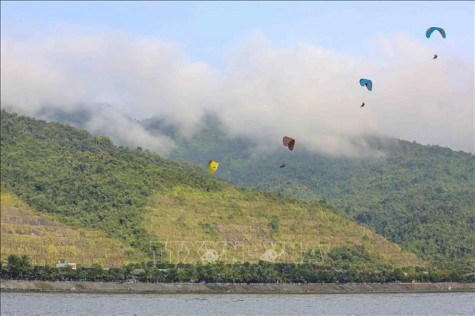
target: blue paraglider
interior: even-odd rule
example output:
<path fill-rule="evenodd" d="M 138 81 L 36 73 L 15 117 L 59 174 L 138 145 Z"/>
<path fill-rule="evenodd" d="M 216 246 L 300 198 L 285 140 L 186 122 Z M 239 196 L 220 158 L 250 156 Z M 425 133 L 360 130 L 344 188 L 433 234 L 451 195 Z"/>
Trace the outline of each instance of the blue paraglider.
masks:
<path fill-rule="evenodd" d="M 444 39 L 445 37 L 446 39 L 446 33 L 444 29 L 439 27 L 429 27 L 426 31 L 426 37 L 429 39 L 434 31 L 438 31 Z"/>
<path fill-rule="evenodd" d="M 372 91 L 372 87 L 373 85 L 371 80 L 362 78 L 362 79 L 359 80 L 359 82 L 361 86 L 365 86 L 369 91 Z M 362 102 L 360 108 L 363 108 L 365 106 L 365 102 Z"/>

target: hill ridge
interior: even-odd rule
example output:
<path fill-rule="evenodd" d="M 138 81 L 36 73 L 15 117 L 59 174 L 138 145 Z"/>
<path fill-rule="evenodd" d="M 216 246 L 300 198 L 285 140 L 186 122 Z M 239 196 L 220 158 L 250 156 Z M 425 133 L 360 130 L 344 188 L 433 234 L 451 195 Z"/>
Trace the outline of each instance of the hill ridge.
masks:
<path fill-rule="evenodd" d="M 273 210 L 285 206 L 292 210 L 301 209 L 307 214 L 311 209 L 320 210 L 320 220 L 331 218 L 337 223 L 346 223 L 340 234 L 346 233 L 356 227 L 368 231 L 367 235 L 374 235 L 365 228 L 349 221 L 334 211 L 320 205 L 301 202 L 274 194 L 260 192 L 253 190 L 237 188 L 209 174 L 197 166 L 172 161 L 146 150 L 114 146 L 107 137 L 93 136 L 85 131 L 57 123 L 49 123 L 2 111 L 1 159 L 1 185 L 9 192 L 16 194 L 38 212 L 53 214 L 63 223 L 77 227 L 85 227 L 103 230 L 108 236 L 125 241 L 151 259 L 157 249 L 151 247 L 151 241 L 165 239 L 157 234 L 152 223 L 166 227 L 184 228 L 182 232 L 188 232 L 186 225 L 190 225 L 199 235 L 218 241 L 222 234 L 237 232 L 228 232 L 220 226 L 243 214 L 251 214 L 247 223 L 254 225 L 256 231 L 273 237 L 289 229 L 292 216 L 272 214 Z M 395 249 L 390 258 L 380 257 L 376 250 L 373 254 L 360 253 L 361 260 L 397 262 L 400 257 L 412 263 L 420 262 L 411 254 L 403 251 L 384 240 L 384 244 Z M 187 208 L 190 214 L 196 209 L 196 216 L 181 220 L 175 215 Z M 330 252 L 344 243 L 328 245 L 325 251 Z M 166 212 L 174 213 L 175 219 L 167 222 Z M 168 199 L 171 204 L 163 209 Z M 163 249 L 164 244 L 158 244 L 158 248 Z M 253 221 L 261 221 L 255 226 Z"/>

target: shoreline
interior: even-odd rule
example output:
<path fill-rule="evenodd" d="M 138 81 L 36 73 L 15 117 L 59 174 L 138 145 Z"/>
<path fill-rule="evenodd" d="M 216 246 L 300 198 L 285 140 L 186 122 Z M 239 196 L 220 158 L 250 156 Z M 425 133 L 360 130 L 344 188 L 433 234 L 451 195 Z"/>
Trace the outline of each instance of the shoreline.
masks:
<path fill-rule="evenodd" d="M 126 293 L 135 294 L 217 294 L 221 293 L 226 294 L 349 294 L 372 293 L 410 293 L 433 292 L 470 292 L 475 291 L 475 283 L 460 283 L 452 282 L 430 283 L 320 283 L 294 284 L 289 283 L 249 284 L 199 283 L 132 283 L 126 282 L 122 283 L 116 282 L 48 281 L 35 281 L 1 280 L 0 285 L 0 292 L 34 292 L 57 293 L 101 293 L 122 294 Z"/>

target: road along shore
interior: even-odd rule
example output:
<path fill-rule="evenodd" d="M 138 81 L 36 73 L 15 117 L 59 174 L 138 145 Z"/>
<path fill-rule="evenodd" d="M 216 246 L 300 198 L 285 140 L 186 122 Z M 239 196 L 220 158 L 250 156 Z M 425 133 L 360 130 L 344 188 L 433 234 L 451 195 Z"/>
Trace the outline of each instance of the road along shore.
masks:
<path fill-rule="evenodd" d="M 96 282 L 86 282 L 34 281 L 0 280 L 0 288 L 1 292 L 55 292 L 78 293 L 136 293 L 140 294 L 151 293 L 214 293 L 253 294 L 286 294 L 327 293 L 396 293 L 431 292 L 475 291 L 475 283 L 454 283 L 450 282 L 436 283 L 325 283 L 291 284 L 285 283 L 277 284 L 273 283 L 267 284 L 244 284 L 200 283 L 162 283 Z"/>

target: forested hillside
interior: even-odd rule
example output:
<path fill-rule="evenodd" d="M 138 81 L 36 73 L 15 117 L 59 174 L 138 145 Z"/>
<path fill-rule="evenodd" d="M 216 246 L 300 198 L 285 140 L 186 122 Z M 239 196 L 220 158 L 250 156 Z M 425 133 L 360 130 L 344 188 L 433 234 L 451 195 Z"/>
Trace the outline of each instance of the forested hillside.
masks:
<path fill-rule="evenodd" d="M 366 142 L 373 148 L 383 151 L 387 156 L 380 158 L 353 158 L 333 157 L 310 152 L 297 145 L 292 153 L 282 146 L 282 150 L 266 153 L 254 151 L 255 145 L 251 139 L 240 137 L 230 137 L 217 117 L 210 115 L 204 121 L 202 130 L 190 139 L 182 137 L 177 129 L 161 120 L 147 120 L 142 123 L 152 132 L 169 134 L 180 146 L 170 155 L 173 159 L 198 163 L 204 166 L 210 157 L 220 162 L 220 168 L 217 175 L 236 184 L 295 197 L 302 200 L 327 202 L 339 209 L 342 213 L 372 228 L 389 239 L 418 254 L 423 258 L 438 264 L 453 266 L 474 264 L 474 251 L 475 238 L 474 223 L 475 214 L 474 198 L 475 194 L 474 155 L 436 146 L 423 146 L 417 143 L 389 138 L 367 138 Z M 276 142 L 281 143 L 282 135 L 276 135 Z M 285 168 L 279 168 L 283 161 L 287 164 Z"/>
<path fill-rule="evenodd" d="M 332 208 L 320 203 L 309 203 L 282 196 L 245 189 L 238 189 L 195 165 L 174 162 L 149 151 L 115 146 L 107 137 L 95 136 L 71 126 L 43 121 L 2 111 L 1 120 L 1 177 L 2 191 L 10 192 L 34 210 L 54 217 L 58 222 L 72 226 L 103 230 L 108 236 L 125 241 L 151 260 L 160 254 L 162 262 L 213 262 L 220 259 L 229 262 L 242 261 L 278 261 L 332 263 L 339 266 L 356 269 L 363 267 L 367 269 L 424 264 L 411 253 L 404 250 L 365 227 L 347 219 Z"/>
<path fill-rule="evenodd" d="M 116 147 L 107 137 L 93 136 L 86 131 L 58 123 L 50 123 L 2 111 L 1 118 L 1 182 L 5 189 L 15 194 L 21 199 L 38 211 L 57 214 L 64 223 L 68 224 L 101 229 L 111 236 L 123 239 L 133 246 L 148 250 L 148 239 L 141 227 L 142 214 L 147 198 L 155 192 L 178 185 L 184 185 L 205 190 L 214 190 L 224 187 L 225 183 L 209 176 L 199 168 L 190 165 L 173 162 L 147 150 Z"/>

